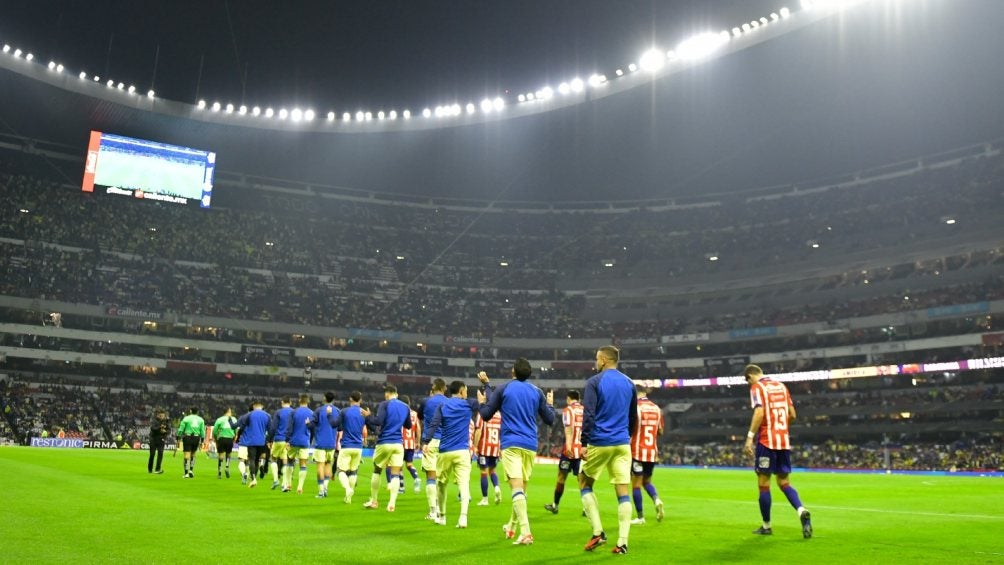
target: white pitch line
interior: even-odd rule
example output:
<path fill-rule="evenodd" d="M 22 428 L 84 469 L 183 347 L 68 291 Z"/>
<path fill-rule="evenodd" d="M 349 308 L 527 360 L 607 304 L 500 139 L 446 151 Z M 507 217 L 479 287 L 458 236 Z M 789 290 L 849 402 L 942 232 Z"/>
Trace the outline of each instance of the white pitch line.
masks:
<path fill-rule="evenodd" d="M 1004 520 L 1004 515 L 955 514 L 900 510 L 880 509 L 835 506 L 809 505 L 810 510 L 815 510 L 816 508 L 857 512 L 865 512 L 908 515 L 923 516 L 945 518 L 961 518 L 995 520 Z M 707 502 L 715 502 L 733 504 L 738 503 L 735 501 L 729 501 L 718 499 L 711 499 L 696 497 L 691 497 L 671 496 L 672 499 L 678 499 L 697 500 Z M 739 504 L 758 504 L 754 501 L 740 501 Z"/>

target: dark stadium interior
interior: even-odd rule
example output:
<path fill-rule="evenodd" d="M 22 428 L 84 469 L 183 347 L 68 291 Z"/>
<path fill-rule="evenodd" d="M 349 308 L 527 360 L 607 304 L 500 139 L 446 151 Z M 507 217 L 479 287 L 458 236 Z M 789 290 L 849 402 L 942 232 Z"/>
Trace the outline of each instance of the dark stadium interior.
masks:
<path fill-rule="evenodd" d="M 726 357 L 757 363 L 769 373 L 826 372 L 835 376 L 790 383 L 800 417 L 794 429 L 796 464 L 813 467 L 919 470 L 997 470 L 1001 467 L 1004 285 L 1004 69 L 999 60 L 1004 2 L 965 0 L 900 9 L 897 2 L 829 17 L 632 88 L 542 112 L 412 127 L 362 123 L 345 126 L 237 121 L 196 108 L 189 72 L 168 59 L 157 82 L 178 81 L 178 88 L 157 88 L 166 101 L 140 102 L 45 75 L 44 62 L 69 52 L 76 33 L 70 23 L 35 30 L 32 7 L 11 13 L 18 30 L 0 29 L 6 43 L 26 44 L 41 36 L 35 71 L 5 52 L 0 58 L 0 441 L 25 445 L 44 431 L 132 444 L 144 442 L 154 408 L 166 408 L 176 421 L 193 402 L 213 416 L 261 398 L 273 409 L 279 396 L 335 390 L 340 404 L 355 389 L 373 406 L 389 381 L 416 400 L 427 395 L 431 378 L 474 380 L 482 368 L 503 379 L 517 356 L 532 359 L 538 384 L 561 391 L 578 388 L 591 373 L 595 348 L 612 342 L 622 348 L 626 374 L 658 384 L 650 395 L 667 417 L 660 458 L 665 464 L 740 467 L 749 411 L 748 388 L 720 378 L 738 375 Z M 219 163 L 210 209 L 80 192 L 90 130 L 213 150 Z M 274 70 L 278 87 L 259 77 L 255 103 L 314 103 L 321 115 L 330 96 L 353 112 L 368 101 L 420 111 L 425 99 L 480 97 L 487 81 L 469 60 L 438 82 L 424 77 L 448 68 L 438 61 L 418 77 L 388 66 L 366 89 L 307 77 L 323 60 L 304 56 L 293 79 L 258 46 L 241 53 L 258 75 Z M 615 65 L 604 50 L 559 48 L 536 68 L 525 62 L 537 44 L 531 41 L 513 52 L 481 51 L 492 72 L 526 89 L 570 66 Z M 199 85 L 208 100 L 239 101 L 240 81 L 215 77 Z M 598 42 L 648 17 L 630 1 L 628 14 L 591 35 Z M 69 64 L 101 66 L 105 39 L 77 52 Z M 261 13 L 238 15 L 235 43 L 247 47 Z M 563 439 L 560 423 L 541 432 L 541 454 L 554 456 Z M 149 73 L 139 62 L 108 57 L 113 73 Z M 840 375 L 839 370 L 899 366 L 900 374 Z M 701 2 L 678 2 L 681 13 L 709 17 Z M 714 18 L 750 10 L 745 2 L 730 2 Z M 907 372 L 903 367 L 940 364 L 946 369 Z M 657 9 L 649 25 L 678 18 Z M 588 2 L 598 19 L 611 8 Z M 988 360 L 962 369 L 959 360 Z M 265 34 L 262 44 L 285 41 Z"/>

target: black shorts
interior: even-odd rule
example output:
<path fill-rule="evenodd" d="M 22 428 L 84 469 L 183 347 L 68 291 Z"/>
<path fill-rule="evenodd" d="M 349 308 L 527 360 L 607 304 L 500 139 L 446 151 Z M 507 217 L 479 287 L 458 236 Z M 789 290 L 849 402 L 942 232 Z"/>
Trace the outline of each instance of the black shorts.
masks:
<path fill-rule="evenodd" d="M 480 469 L 494 469 L 497 465 L 498 457 L 492 456 L 487 456 L 479 455 L 477 459 L 477 464 Z"/>
<path fill-rule="evenodd" d="M 200 445 L 202 441 L 202 438 L 198 436 L 185 436 L 182 438 L 183 452 L 194 452 L 199 450 Z"/>
<path fill-rule="evenodd" d="M 216 449 L 218 454 L 225 454 L 229 455 L 233 451 L 234 439 L 232 438 L 218 438 L 216 441 Z"/>
<path fill-rule="evenodd" d="M 640 476 L 648 478 L 651 478 L 654 470 L 655 462 L 644 462 L 636 460 L 632 460 L 631 474 L 634 476 Z"/>
<path fill-rule="evenodd" d="M 581 459 L 573 459 L 566 457 L 564 454 L 560 457 L 558 465 L 561 472 L 570 473 L 576 476 L 579 474 L 581 462 Z"/>

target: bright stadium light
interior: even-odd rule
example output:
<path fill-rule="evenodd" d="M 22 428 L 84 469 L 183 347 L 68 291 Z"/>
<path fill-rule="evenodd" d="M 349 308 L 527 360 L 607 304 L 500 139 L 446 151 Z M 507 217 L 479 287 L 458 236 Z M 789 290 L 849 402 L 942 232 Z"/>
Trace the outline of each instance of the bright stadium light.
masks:
<path fill-rule="evenodd" d="M 528 101 L 532 101 L 536 99 L 537 97 L 537 95 L 535 93 L 531 92 L 529 93 L 527 93 L 526 98 Z"/>
<path fill-rule="evenodd" d="M 396 110 L 391 110 L 388 115 L 389 119 L 392 120 L 396 120 L 398 116 L 398 114 Z"/>
<path fill-rule="evenodd" d="M 33 54 L 29 52 L 25 57 L 26 61 L 31 61 L 34 59 L 34 55 Z"/>
<path fill-rule="evenodd" d="M 47 66 L 49 70 L 54 70 L 56 66 L 55 62 L 54 61 L 50 61 Z"/>
<path fill-rule="evenodd" d="M 135 89 L 136 90 L 134 85 L 130 85 L 128 88 L 128 93 L 132 94 L 135 93 Z"/>
<path fill-rule="evenodd" d="M 760 20 L 759 20 L 762 25 L 767 25 L 768 23 L 768 19 L 765 17 L 761 17 Z"/>
<path fill-rule="evenodd" d="M 222 107 L 220 102 L 217 101 L 213 103 L 212 107 L 212 111 L 215 112 L 219 112 L 221 108 Z"/>
<path fill-rule="evenodd" d="M 281 120 L 285 120 L 289 117 L 289 113 L 287 109 L 283 108 L 280 108 L 278 115 L 279 119 Z"/>
<path fill-rule="evenodd" d="M 553 98 L 554 92 L 552 88 L 548 86 L 546 86 L 541 91 L 542 95 L 537 97 L 547 99 Z"/>
<path fill-rule="evenodd" d="M 80 79 L 83 80 L 87 78 L 87 76 L 86 72 L 82 71 L 78 75 Z"/>
<path fill-rule="evenodd" d="M 109 79 L 106 84 L 108 86 L 106 87 L 113 88 L 114 86 L 114 81 L 111 79 Z"/>
<path fill-rule="evenodd" d="M 265 117 L 268 118 L 272 118 L 274 114 L 274 110 L 270 107 L 267 107 L 265 111 Z"/>
<path fill-rule="evenodd" d="M 592 74 L 588 80 L 588 84 L 592 87 L 598 87 L 606 82 L 606 76 L 598 74 Z"/>
<path fill-rule="evenodd" d="M 348 112 L 344 112 L 342 116 L 343 121 L 348 122 L 350 122 L 352 118 L 351 114 Z"/>
<path fill-rule="evenodd" d="M 248 110 L 247 106 L 242 104 L 238 109 L 238 113 L 241 115 L 246 115 Z"/>
<path fill-rule="evenodd" d="M 733 37 L 738 37 L 742 34 L 742 30 L 738 27 L 734 27 L 733 29 L 732 27 L 732 33 Z"/>
<path fill-rule="evenodd" d="M 201 100 L 199 100 L 197 104 L 197 108 L 201 110 L 201 109 L 205 109 L 206 105 L 206 101 L 203 99 Z"/>
<path fill-rule="evenodd" d="M 119 82 L 117 86 L 117 87 L 119 90 L 123 90 L 125 86 L 126 85 L 122 82 Z"/>
<path fill-rule="evenodd" d="M 628 67 L 629 72 L 635 72 L 638 70 L 638 66 L 634 63 L 630 63 L 628 66 Z"/>
<path fill-rule="evenodd" d="M 365 118 L 365 113 L 362 111 L 357 111 L 355 115 L 355 120 L 358 121 L 363 121 Z"/>
<path fill-rule="evenodd" d="M 432 115 L 432 111 L 428 108 L 425 108 L 422 113 L 423 117 L 428 118 Z"/>
<path fill-rule="evenodd" d="M 754 20 L 750 22 L 750 25 L 752 29 L 756 29 L 760 27 L 760 22 L 756 20 Z"/>
<path fill-rule="evenodd" d="M 304 120 L 309 122 L 314 120 L 316 115 L 314 111 L 312 109 L 308 109 L 304 111 Z"/>
<path fill-rule="evenodd" d="M 780 14 L 781 18 L 787 19 L 790 15 L 791 14 L 789 8 L 785 7 L 782 7 L 779 11 L 779 16 Z"/>
<path fill-rule="evenodd" d="M 335 114 L 332 110 L 327 113 L 327 117 L 328 121 L 333 121 L 335 118 Z"/>
<path fill-rule="evenodd" d="M 624 75 L 624 71 L 621 69 L 616 69 L 615 73 L 616 75 L 616 76 L 620 77 Z"/>
<path fill-rule="evenodd" d="M 770 16 L 771 20 L 776 22 L 777 21 L 781 18 L 780 17 L 778 14 L 779 13 L 773 12 L 775 13 L 771 13 Z"/>
<path fill-rule="evenodd" d="M 3 47 L 3 53 L 9 53 L 11 49 L 10 45 L 8 44 L 4 44 Z"/>
<path fill-rule="evenodd" d="M 566 82 L 563 82 L 559 84 L 558 88 L 558 92 L 563 95 L 566 95 L 570 93 L 571 89 L 570 85 Z"/>
<path fill-rule="evenodd" d="M 518 102 L 522 103 L 526 101 L 527 99 L 525 94 L 519 94 L 517 98 Z"/>
<path fill-rule="evenodd" d="M 690 60 L 700 59 L 708 56 L 713 53 L 728 41 L 719 34 L 707 32 L 690 37 L 679 44 L 676 49 L 677 54 L 681 59 Z"/>
<path fill-rule="evenodd" d="M 234 111 L 234 106 L 232 103 L 228 103 L 225 108 L 226 113 L 231 115 Z"/>
<path fill-rule="evenodd" d="M 386 115 L 384 111 L 379 111 L 377 115 L 378 120 L 384 120 L 386 116 Z"/>
<path fill-rule="evenodd" d="M 303 118 L 303 114 L 302 110 L 298 108 L 294 108 L 290 113 L 290 117 L 292 121 L 299 122 Z M 280 113 L 280 119 L 282 116 Z"/>
<path fill-rule="evenodd" d="M 19 49 L 15 49 L 14 54 L 13 52 L 14 57 L 19 58 L 22 54 L 22 50 L 18 48 Z"/>
<path fill-rule="evenodd" d="M 489 98 L 484 98 L 480 103 L 480 107 L 483 113 L 487 113 L 491 111 L 492 107 L 492 102 Z"/>
<path fill-rule="evenodd" d="M 155 98 L 155 92 L 153 89 L 149 89 L 147 93 L 147 97 L 152 99 Z"/>
<path fill-rule="evenodd" d="M 742 24 L 741 28 L 743 31 L 744 32 L 749 32 L 753 29 L 752 28 L 749 23 L 745 23 L 743 24 Z"/>
<path fill-rule="evenodd" d="M 366 121 L 370 121 L 373 119 L 373 115 L 372 112 L 368 111 L 367 111 L 364 116 L 364 118 Z"/>
<path fill-rule="evenodd" d="M 452 115 L 457 116 L 461 114 L 462 110 L 461 106 L 459 104 L 455 103 L 450 108 Z"/>
<path fill-rule="evenodd" d="M 576 93 L 582 92 L 584 88 L 584 81 L 580 78 L 576 77 L 571 81 L 570 85 L 573 92 Z"/>
<path fill-rule="evenodd" d="M 256 117 L 260 115 L 261 114 L 261 110 L 259 106 L 254 106 L 251 111 L 252 115 Z"/>
<path fill-rule="evenodd" d="M 500 97 L 496 97 L 493 102 L 493 109 L 498 112 L 503 110 L 505 106 L 505 100 Z"/>
<path fill-rule="evenodd" d="M 651 72 L 655 72 L 661 69 L 665 63 L 665 56 L 662 50 L 657 48 L 651 48 L 642 54 L 639 60 L 640 65 L 642 69 Z"/>
<path fill-rule="evenodd" d="M 56 72 L 58 73 L 62 73 L 64 69 L 64 66 L 61 64 L 57 64 L 56 67 Z"/>
<path fill-rule="evenodd" d="M 405 119 L 409 119 L 411 118 L 411 114 L 410 110 L 404 110 L 402 114 L 403 118 Z"/>
<path fill-rule="evenodd" d="M 99 82 L 101 81 L 100 76 L 96 75 L 93 78 L 94 82 Z"/>
<path fill-rule="evenodd" d="M 469 114 L 473 114 L 475 112 L 476 108 L 474 104 L 472 103 L 467 103 L 465 108 L 467 113 Z"/>

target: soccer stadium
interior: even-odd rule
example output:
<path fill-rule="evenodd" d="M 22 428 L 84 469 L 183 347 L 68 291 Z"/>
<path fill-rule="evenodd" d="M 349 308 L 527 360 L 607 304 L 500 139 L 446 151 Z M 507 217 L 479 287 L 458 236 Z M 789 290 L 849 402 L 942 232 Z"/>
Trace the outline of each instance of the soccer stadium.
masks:
<path fill-rule="evenodd" d="M 4 476 L 0 561 L 15 563 L 280 563 L 307 557 L 339 562 L 552 563 L 622 559 L 644 564 L 788 561 L 1004 563 L 1004 74 L 1003 3 L 997 0 L 594 0 L 527 2 L 424 2 L 185 3 L 141 2 L 8 3 L 0 20 L 0 476 Z"/>

